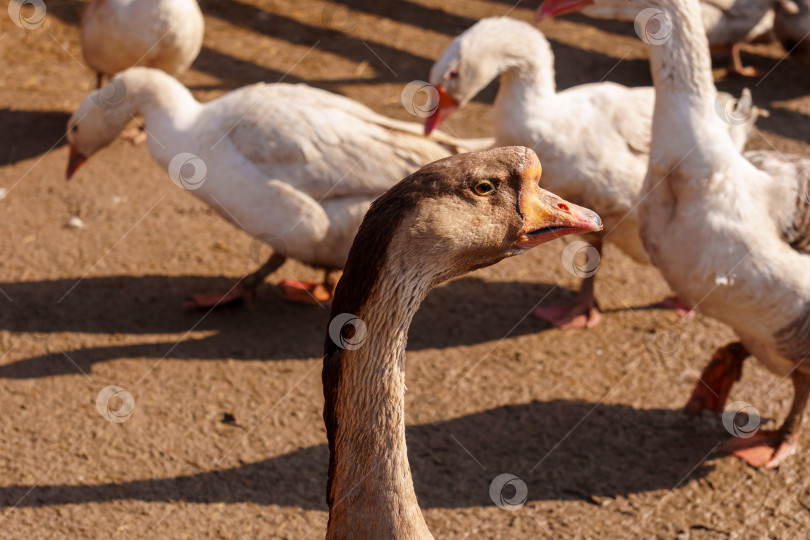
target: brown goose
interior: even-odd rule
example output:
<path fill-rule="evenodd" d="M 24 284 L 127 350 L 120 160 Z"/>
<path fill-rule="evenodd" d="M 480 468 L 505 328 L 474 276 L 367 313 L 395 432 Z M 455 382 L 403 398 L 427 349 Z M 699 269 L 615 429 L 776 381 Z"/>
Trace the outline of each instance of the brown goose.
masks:
<path fill-rule="evenodd" d="M 596 213 L 565 201 L 539 187 L 541 166 L 534 152 L 523 147 L 505 147 L 478 153 L 462 154 L 431 163 L 398 183 L 371 205 L 356 236 L 333 301 L 330 329 L 326 337 L 323 376 L 325 403 L 324 415 L 330 451 L 327 499 L 330 510 L 327 538 L 432 538 L 417 503 L 407 457 L 404 416 L 404 364 L 408 327 L 423 298 L 433 286 L 454 277 L 492 264 L 563 235 L 601 230 L 602 223 Z"/>

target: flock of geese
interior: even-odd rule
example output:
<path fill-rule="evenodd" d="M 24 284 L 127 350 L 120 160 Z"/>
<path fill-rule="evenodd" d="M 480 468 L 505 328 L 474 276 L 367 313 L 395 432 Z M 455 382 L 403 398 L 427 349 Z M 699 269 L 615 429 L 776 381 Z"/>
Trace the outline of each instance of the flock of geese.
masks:
<path fill-rule="evenodd" d="M 685 314 L 695 309 L 732 327 L 739 340 L 715 351 L 686 407 L 721 411 L 746 358 L 753 355 L 779 377 L 790 377 L 796 393 L 782 428 L 728 441 L 722 448 L 755 466 L 776 467 L 795 451 L 810 384 L 810 254 L 810 158 L 763 151 L 742 152 L 758 113 L 747 90 L 739 99 L 717 93 L 711 71 L 710 46 L 731 49 L 731 71 L 753 74 L 740 63 L 737 46 L 773 29 L 792 56 L 810 66 L 810 52 L 803 40 L 809 28 L 807 2 L 788 0 L 547 0 L 537 9 L 538 18 L 580 10 L 588 16 L 635 20 L 643 10 L 654 10 L 669 35 L 648 45 L 654 88 L 630 88 L 606 81 L 556 91 L 551 47 L 540 30 L 510 18 L 485 18 L 455 38 L 428 74 L 439 98 L 424 125 L 390 119 L 351 99 L 304 85 L 256 83 L 202 104 L 174 77 L 189 68 L 201 48 L 204 21 L 195 0 L 91 0 L 82 19 L 82 47 L 87 64 L 98 73 L 99 88 L 86 98 L 68 121 L 69 178 L 92 156 L 117 139 L 132 116 L 143 118 L 150 155 L 181 185 L 229 221 L 274 248 L 267 263 L 226 292 L 195 295 L 195 306 L 214 306 L 251 296 L 259 284 L 289 257 L 325 270 L 323 282 L 284 281 L 282 285 L 289 300 L 332 303 L 332 317 L 352 313 L 369 329 L 361 347 L 345 347 L 357 328 L 346 325 L 338 339 L 326 334 L 323 376 L 326 424 L 330 454 L 328 482 L 329 538 L 431 538 L 415 496 L 405 443 L 404 382 L 405 345 L 411 320 L 428 291 L 442 282 L 568 234 L 586 234 L 596 249 L 609 240 L 635 260 L 656 265 L 676 295 L 662 303 Z M 462 107 L 498 76 L 500 85 L 493 111 L 493 139 L 458 139 L 436 129 L 455 110 Z M 562 328 L 589 328 L 598 324 L 600 315 L 592 277 L 585 279 L 575 305 L 538 309 L 534 314 Z"/>

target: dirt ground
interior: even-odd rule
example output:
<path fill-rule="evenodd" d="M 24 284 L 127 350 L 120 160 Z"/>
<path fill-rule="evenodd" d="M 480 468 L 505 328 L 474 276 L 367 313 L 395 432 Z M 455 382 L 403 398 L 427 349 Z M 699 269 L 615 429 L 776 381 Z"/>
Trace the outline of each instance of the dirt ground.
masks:
<path fill-rule="evenodd" d="M 182 310 L 186 295 L 229 285 L 257 265 L 251 240 L 171 182 L 145 149 L 120 140 L 91 160 L 69 184 L 63 178 L 68 153 L 62 137 L 66 120 L 95 82 L 82 62 L 77 24 L 82 1 L 47 0 L 47 17 L 40 29 L 22 30 L 0 13 L 0 187 L 4 188 L 0 245 L 0 538 L 318 538 L 324 535 L 327 517 L 324 492 L 328 454 L 322 418 L 321 355 L 327 312 L 283 302 L 275 284 L 284 277 L 318 278 L 318 272 L 295 262 L 284 265 L 251 303 L 207 313 Z M 411 328 L 407 368 L 408 447 L 419 501 L 432 532 L 439 538 L 806 538 L 810 533 L 810 443 L 776 472 L 759 471 L 713 451 L 728 435 L 717 416 L 686 417 L 680 410 L 712 350 L 733 338 L 728 328 L 699 315 L 689 320 L 648 306 L 669 293 L 655 269 L 635 264 L 608 245 L 596 292 L 606 312 L 600 327 L 586 332 L 559 332 L 528 316 L 533 306 L 571 300 L 579 281 L 562 267 L 560 241 L 452 282 L 430 294 Z M 317 1 L 204 0 L 206 39 L 201 55 L 182 79 L 202 101 L 255 81 L 305 82 L 350 96 L 383 113 L 412 120 L 399 101 L 406 82 L 427 78 L 430 66 L 454 36 L 483 16 L 505 14 L 528 20 L 535 2 L 439 0 L 354 0 L 340 4 Z M 645 50 L 630 26 L 572 16 L 539 25 L 553 43 L 559 88 L 603 79 L 635 86 L 651 84 Z M 756 103 L 772 113 L 760 121 L 748 147 L 807 153 L 810 140 L 810 79 L 775 43 L 745 47 L 744 60 L 769 73 L 761 79 L 721 79 L 718 87 L 736 93 L 749 85 Z M 790 384 L 751 361 L 730 398 L 753 404 L 773 427 L 785 417 L 792 394 Z M 463 137 L 489 135 L 494 85 L 446 124 Z M 513 512 L 499 508 L 489 496 L 490 483 L 503 472 L 516 475 L 527 487 L 527 504 Z M 124 422 L 108 422 L 96 409 L 97 394 L 111 384 L 124 388 L 134 399 L 133 415 Z M 66 226 L 73 216 L 82 219 L 82 228 Z"/>

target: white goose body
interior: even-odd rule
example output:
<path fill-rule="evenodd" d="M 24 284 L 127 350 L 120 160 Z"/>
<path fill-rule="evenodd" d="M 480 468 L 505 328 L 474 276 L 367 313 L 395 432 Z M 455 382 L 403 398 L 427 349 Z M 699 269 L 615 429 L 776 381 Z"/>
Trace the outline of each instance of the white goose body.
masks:
<path fill-rule="evenodd" d="M 786 376 L 810 351 L 810 258 L 805 249 L 809 230 L 806 204 L 801 204 L 805 180 L 797 177 L 803 158 L 791 163 L 765 152 L 753 152 L 747 155 L 766 171 L 759 169 L 737 151 L 712 106 L 715 94 L 705 37 L 700 30 L 695 3 L 685 0 L 660 1 L 673 19 L 675 32 L 666 47 L 650 47 L 653 74 L 658 93 L 653 124 L 653 143 L 641 207 L 643 238 L 651 259 L 686 303 L 699 306 L 701 311 L 731 326 L 749 351 L 776 373 Z M 798 365 L 798 370 L 807 371 L 810 366 Z"/>
<path fill-rule="evenodd" d="M 86 63 L 97 73 L 111 75 L 136 65 L 158 68 L 175 76 L 186 71 L 200 52 L 203 40 L 204 24 L 203 17 L 196 0 L 89 0 L 82 16 L 81 25 L 82 34 L 81 39 L 83 53 Z"/>
<path fill-rule="evenodd" d="M 161 71 L 145 68 L 133 68 L 120 74 L 108 86 L 122 85 L 126 89 L 124 102 L 106 111 L 107 145 L 131 115 L 140 114 L 145 122 L 150 153 L 171 175 L 172 162 L 177 159 L 176 168 L 186 160 L 180 154 L 193 154 L 204 163 L 205 179 L 197 183 L 195 160 L 190 161 L 173 179 L 216 210 L 222 217 L 289 256 L 318 267 L 342 268 L 353 238 L 370 202 L 399 180 L 423 164 L 456 152 L 455 139 L 437 133 L 446 145 L 422 136 L 420 125 L 388 119 L 347 98 L 303 85 L 258 84 L 240 89 L 205 104 L 198 103 L 184 86 Z M 98 108 L 89 97 L 72 118 L 78 122 L 79 133 L 68 133 L 68 143 L 87 157 L 99 148 L 83 149 L 77 135 L 87 137 L 86 130 L 95 128 L 81 118 Z"/>

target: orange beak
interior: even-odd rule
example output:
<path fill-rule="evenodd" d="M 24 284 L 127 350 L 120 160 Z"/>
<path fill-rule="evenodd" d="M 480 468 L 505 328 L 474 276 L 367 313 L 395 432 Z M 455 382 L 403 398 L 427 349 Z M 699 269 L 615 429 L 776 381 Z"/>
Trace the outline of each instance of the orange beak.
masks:
<path fill-rule="evenodd" d="M 534 152 L 527 149 L 527 164 L 522 173 L 522 182 L 519 206 L 525 223 L 520 233 L 520 237 L 516 245 L 523 249 L 529 249 L 546 242 L 566 235 L 599 231 L 603 228 L 601 219 L 595 212 L 566 201 L 538 186 L 542 170 L 539 160 Z"/>
<path fill-rule="evenodd" d="M 69 151 L 69 159 L 66 174 L 66 179 L 70 180 L 75 173 L 80 167 L 83 163 L 87 161 L 87 158 L 76 150 L 74 147 L 70 146 Z"/>
<path fill-rule="evenodd" d="M 431 116 L 427 117 L 425 121 L 425 135 L 428 135 L 442 123 L 453 112 L 458 108 L 459 102 L 448 94 L 445 88 L 441 85 L 436 85 L 435 88 L 439 95 L 439 101 L 436 109 Z"/>
<path fill-rule="evenodd" d="M 580 11 L 585 7 L 592 4 L 593 0 L 544 0 L 534 13 L 534 20 L 537 22 L 550 17 L 561 15 L 567 13 Z"/>

